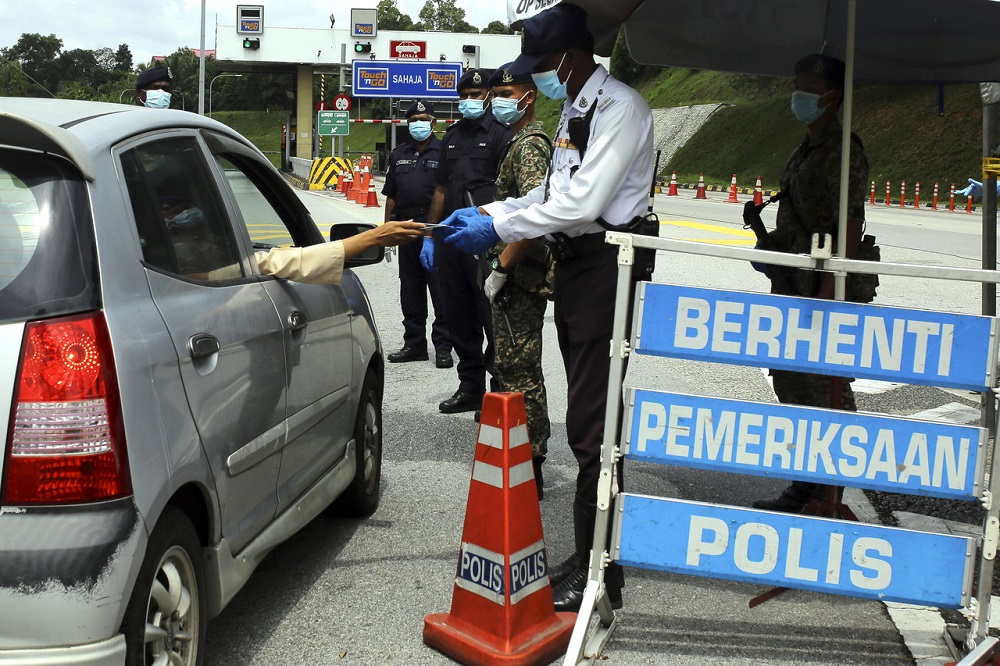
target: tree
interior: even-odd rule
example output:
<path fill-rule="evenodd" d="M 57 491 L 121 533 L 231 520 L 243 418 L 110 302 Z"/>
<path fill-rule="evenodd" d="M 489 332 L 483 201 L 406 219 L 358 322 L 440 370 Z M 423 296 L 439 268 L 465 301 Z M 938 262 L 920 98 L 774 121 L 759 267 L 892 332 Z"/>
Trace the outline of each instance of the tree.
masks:
<path fill-rule="evenodd" d="M 481 34 L 495 34 L 510 35 L 514 33 L 508 25 L 498 20 L 494 20 L 481 30 Z"/>
<path fill-rule="evenodd" d="M 15 60 L 20 63 L 22 74 L 35 85 L 29 87 L 28 93 L 37 96 L 54 95 L 60 81 L 61 65 L 57 62 L 64 42 L 53 34 L 46 36 L 36 33 L 23 33 L 17 42 L 11 47 L 3 50 L 2 55 L 6 60 Z"/>
<path fill-rule="evenodd" d="M 397 4 L 397 0 L 381 0 L 377 6 L 377 21 L 380 28 L 388 30 L 409 30 L 413 29 L 413 22 L 410 16 L 402 13 L 398 8 Z"/>
<path fill-rule="evenodd" d="M 477 32 L 479 31 L 465 21 L 465 10 L 457 7 L 454 0 L 427 0 L 418 15 L 421 23 L 426 30 L 438 30 L 450 32 Z"/>
<path fill-rule="evenodd" d="M 114 55 L 115 60 L 114 69 L 120 71 L 127 72 L 132 70 L 133 64 L 133 58 L 129 46 L 126 44 L 120 44 Z"/>

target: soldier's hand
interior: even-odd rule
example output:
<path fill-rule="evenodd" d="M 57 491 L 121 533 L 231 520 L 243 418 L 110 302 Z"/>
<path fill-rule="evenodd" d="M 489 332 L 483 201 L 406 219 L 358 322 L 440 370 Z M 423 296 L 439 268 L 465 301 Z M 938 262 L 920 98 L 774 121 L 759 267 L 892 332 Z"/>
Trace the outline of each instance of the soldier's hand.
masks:
<path fill-rule="evenodd" d="M 503 273 L 493 270 L 484 283 L 484 292 L 491 305 L 495 302 L 498 295 L 504 288 L 507 277 L 507 273 Z"/>

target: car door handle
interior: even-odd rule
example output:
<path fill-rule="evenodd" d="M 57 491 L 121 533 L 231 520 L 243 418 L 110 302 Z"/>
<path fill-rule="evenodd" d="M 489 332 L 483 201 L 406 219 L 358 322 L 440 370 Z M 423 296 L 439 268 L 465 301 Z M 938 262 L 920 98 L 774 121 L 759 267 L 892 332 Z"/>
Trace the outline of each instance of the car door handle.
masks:
<path fill-rule="evenodd" d="M 293 311 L 288 314 L 287 321 L 291 330 L 296 331 L 304 328 L 307 324 L 307 317 L 301 311 Z"/>
<path fill-rule="evenodd" d="M 188 344 L 188 350 L 191 358 L 196 359 L 210 356 L 219 352 L 221 348 L 220 342 L 215 336 L 208 333 L 199 333 L 189 337 Z"/>

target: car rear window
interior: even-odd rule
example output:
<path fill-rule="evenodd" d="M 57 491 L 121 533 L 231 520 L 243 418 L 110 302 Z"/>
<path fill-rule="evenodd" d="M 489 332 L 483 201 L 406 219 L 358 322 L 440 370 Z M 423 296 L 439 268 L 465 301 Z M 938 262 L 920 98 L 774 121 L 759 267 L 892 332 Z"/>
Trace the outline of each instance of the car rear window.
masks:
<path fill-rule="evenodd" d="M 97 269 L 91 217 L 86 187 L 79 174 L 58 159 L 20 151 L 0 150 L 0 323 L 56 316 L 96 308 L 99 304 Z"/>

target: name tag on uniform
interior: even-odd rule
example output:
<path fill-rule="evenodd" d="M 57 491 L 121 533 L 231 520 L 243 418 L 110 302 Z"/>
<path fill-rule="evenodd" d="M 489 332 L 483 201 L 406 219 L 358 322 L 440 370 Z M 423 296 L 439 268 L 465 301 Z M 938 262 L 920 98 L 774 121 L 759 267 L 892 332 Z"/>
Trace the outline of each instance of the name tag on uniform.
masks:
<path fill-rule="evenodd" d="M 434 160 L 427 160 L 426 164 L 428 168 L 433 169 L 434 169 L 438 168 L 439 162 L 440 161 Z"/>

